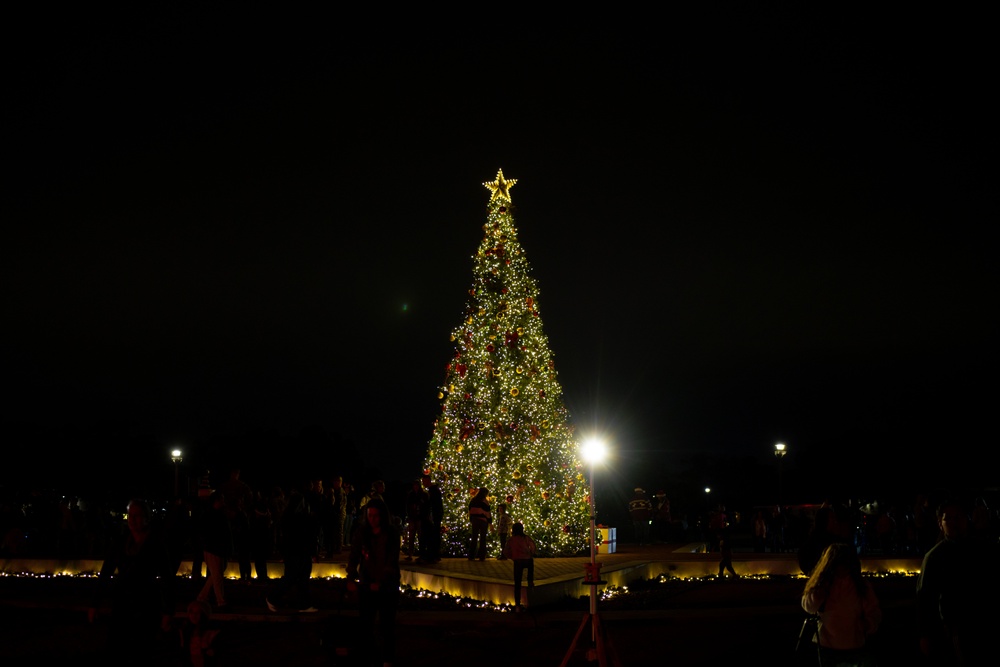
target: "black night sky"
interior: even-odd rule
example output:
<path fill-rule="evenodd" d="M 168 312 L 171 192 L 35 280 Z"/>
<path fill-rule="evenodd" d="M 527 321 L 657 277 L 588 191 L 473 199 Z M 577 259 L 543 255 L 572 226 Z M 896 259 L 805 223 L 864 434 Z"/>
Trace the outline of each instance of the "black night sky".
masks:
<path fill-rule="evenodd" d="M 436 393 L 452 348 L 447 336 L 462 314 L 489 193 L 482 185 L 500 169 L 519 182 L 512 191 L 520 237 L 541 288 L 541 312 L 577 433 L 603 433 L 616 451 L 605 483 L 623 492 L 638 484 L 690 497 L 707 484 L 742 502 L 772 503 L 777 482 L 773 443 L 788 442 L 783 475 L 786 499 L 811 503 L 832 495 L 912 495 L 949 486 L 996 487 L 997 281 L 987 191 L 995 131 L 989 51 L 974 16 L 838 14 L 717 9 L 706 16 L 543 28 L 527 15 L 430 28 L 384 29 L 342 17 L 270 16 L 204 11 L 196 17 L 165 9 L 126 16 L 25 17 L 7 57 L 3 269 L 4 483 L 158 485 L 173 480 L 167 449 L 180 444 L 190 468 L 241 465 L 250 484 L 347 468 L 393 480 L 417 474 L 438 406 Z"/>

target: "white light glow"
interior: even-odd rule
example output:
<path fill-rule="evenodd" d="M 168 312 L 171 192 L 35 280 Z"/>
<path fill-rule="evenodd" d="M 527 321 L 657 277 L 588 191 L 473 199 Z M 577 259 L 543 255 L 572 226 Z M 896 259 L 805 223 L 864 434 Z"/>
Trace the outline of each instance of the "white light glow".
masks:
<path fill-rule="evenodd" d="M 590 463 L 599 463 L 605 459 L 607 455 L 607 448 L 604 442 L 596 438 L 585 441 L 581 449 L 581 454 L 584 460 Z"/>

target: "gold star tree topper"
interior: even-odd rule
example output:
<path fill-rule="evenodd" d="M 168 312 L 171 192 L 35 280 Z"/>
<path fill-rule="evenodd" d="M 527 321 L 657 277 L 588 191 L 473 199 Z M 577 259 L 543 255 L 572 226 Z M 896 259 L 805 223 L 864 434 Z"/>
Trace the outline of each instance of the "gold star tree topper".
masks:
<path fill-rule="evenodd" d="M 517 180 L 513 179 L 506 180 L 503 175 L 502 169 L 498 169 L 497 179 L 492 182 L 486 182 L 482 184 L 492 192 L 490 203 L 498 199 L 511 204 L 511 198 L 508 190 L 516 184 Z"/>

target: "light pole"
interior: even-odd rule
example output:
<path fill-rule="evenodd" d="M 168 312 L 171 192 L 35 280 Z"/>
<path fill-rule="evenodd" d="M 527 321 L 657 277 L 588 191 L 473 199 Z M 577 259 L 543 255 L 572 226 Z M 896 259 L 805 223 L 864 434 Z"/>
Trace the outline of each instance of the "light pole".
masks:
<path fill-rule="evenodd" d="M 786 445 L 783 443 L 776 443 L 774 446 L 774 454 L 778 461 L 778 493 L 777 504 L 780 506 L 782 498 L 782 461 L 787 452 Z"/>
<path fill-rule="evenodd" d="M 174 465 L 175 474 L 174 477 L 174 497 L 176 498 L 179 494 L 179 464 L 182 460 L 182 451 L 178 448 L 176 448 L 171 451 L 171 459 Z"/>
<path fill-rule="evenodd" d="M 607 666 L 608 647 L 604 639 L 604 632 L 597 613 L 597 586 L 606 582 L 600 580 L 596 558 L 597 551 L 594 482 L 594 465 L 601 462 L 607 457 L 607 448 L 604 442 L 595 438 L 584 442 L 581 451 L 582 459 L 590 464 L 589 497 L 590 523 L 590 562 L 586 567 L 586 575 L 584 583 L 590 587 L 589 613 L 585 616 L 560 666 L 566 667 L 575 649 L 584 628 L 589 625 L 591 629 L 591 641 L 593 646 L 588 653 L 588 661 L 598 660 L 600 667 Z M 616 664 L 619 664 L 616 656 L 612 656 Z"/>
<path fill-rule="evenodd" d="M 587 580 L 592 582 L 590 600 L 590 613 L 592 617 L 596 615 L 596 588 L 599 577 L 597 572 L 596 555 L 597 550 L 596 541 L 596 526 L 594 486 L 594 472 L 595 464 L 603 461 L 607 453 L 605 444 L 601 441 L 596 439 L 592 439 L 584 443 L 582 450 L 583 457 L 590 465 L 589 494 L 590 526 L 590 554 L 591 562 Z M 592 639 L 595 639 L 596 634 L 592 628 Z"/>

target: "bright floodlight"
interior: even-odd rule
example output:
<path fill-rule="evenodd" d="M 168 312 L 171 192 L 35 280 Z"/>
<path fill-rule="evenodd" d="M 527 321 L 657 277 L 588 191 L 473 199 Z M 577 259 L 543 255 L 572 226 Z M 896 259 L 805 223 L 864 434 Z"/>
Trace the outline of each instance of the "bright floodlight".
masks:
<path fill-rule="evenodd" d="M 598 463 L 605 459 L 607 451 L 606 446 L 603 441 L 596 439 L 590 439 L 583 444 L 581 451 L 583 458 L 590 463 Z"/>
<path fill-rule="evenodd" d="M 181 455 L 181 450 L 177 449 L 173 449 L 175 450 L 172 450 L 171 455 L 173 457 L 180 457 Z"/>
<path fill-rule="evenodd" d="M 704 490 L 706 494 L 709 494 L 711 492 L 711 488 L 706 486 Z"/>

